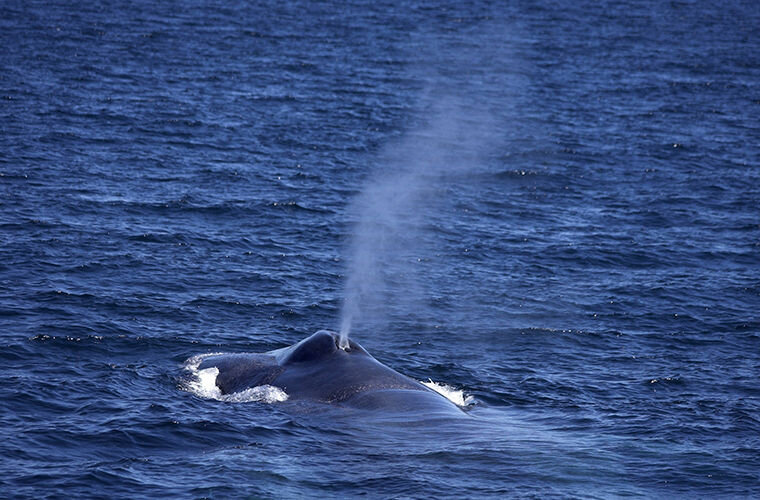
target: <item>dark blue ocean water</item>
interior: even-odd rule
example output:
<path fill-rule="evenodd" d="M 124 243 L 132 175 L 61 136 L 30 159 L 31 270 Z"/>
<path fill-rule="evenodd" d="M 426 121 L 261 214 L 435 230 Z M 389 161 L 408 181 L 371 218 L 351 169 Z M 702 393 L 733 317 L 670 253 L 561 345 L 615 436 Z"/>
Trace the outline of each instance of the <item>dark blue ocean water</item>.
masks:
<path fill-rule="evenodd" d="M 758 497 L 760 485 L 760 7 L 754 1 L 510 2 L 192 2 L 45 2 L 4 0 L 0 13 L 0 496 L 13 498 L 302 497 L 438 498 L 485 497 Z M 409 376 L 452 386 L 470 398 L 466 418 L 456 422 L 390 421 L 341 408 L 304 408 L 282 403 L 220 401 L 192 390 L 186 359 L 208 352 L 266 351 L 291 344 L 322 328 L 340 329 L 343 317 L 351 316 L 351 336 L 382 362 Z"/>

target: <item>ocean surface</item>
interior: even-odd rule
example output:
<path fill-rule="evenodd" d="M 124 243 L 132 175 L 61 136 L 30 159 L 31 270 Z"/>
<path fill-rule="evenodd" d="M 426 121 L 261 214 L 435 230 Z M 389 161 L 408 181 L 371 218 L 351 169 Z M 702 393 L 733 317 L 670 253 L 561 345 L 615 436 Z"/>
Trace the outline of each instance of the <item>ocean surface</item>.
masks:
<path fill-rule="evenodd" d="M 758 498 L 760 491 L 760 4 L 754 1 L 418 1 L 84 2 L 3 0 L 0 11 L 0 498 Z M 262 395 L 233 398 L 216 395 L 196 369 L 198 356 L 222 352 L 262 352 L 288 346 L 323 328 L 345 331 L 380 361 L 405 375 L 443 387 L 463 408 L 462 418 L 444 421 L 315 403 L 297 405 Z"/>

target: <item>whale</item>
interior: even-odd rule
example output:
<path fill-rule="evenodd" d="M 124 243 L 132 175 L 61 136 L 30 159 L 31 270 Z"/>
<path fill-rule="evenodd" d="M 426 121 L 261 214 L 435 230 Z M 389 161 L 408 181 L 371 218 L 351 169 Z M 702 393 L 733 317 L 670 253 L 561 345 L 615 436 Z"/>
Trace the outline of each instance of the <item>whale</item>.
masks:
<path fill-rule="evenodd" d="M 336 332 L 321 330 L 291 346 L 263 353 L 241 353 L 209 355 L 198 365 L 199 370 L 214 368 L 218 370 L 215 383 L 222 394 L 233 394 L 254 387 L 267 385 L 277 387 L 286 392 L 290 401 L 309 401 L 369 410 L 387 410 L 406 413 L 465 415 L 463 411 L 447 398 L 419 382 L 398 372 L 376 360 L 357 342 L 350 339 L 346 348 L 341 347 L 340 337 Z"/>

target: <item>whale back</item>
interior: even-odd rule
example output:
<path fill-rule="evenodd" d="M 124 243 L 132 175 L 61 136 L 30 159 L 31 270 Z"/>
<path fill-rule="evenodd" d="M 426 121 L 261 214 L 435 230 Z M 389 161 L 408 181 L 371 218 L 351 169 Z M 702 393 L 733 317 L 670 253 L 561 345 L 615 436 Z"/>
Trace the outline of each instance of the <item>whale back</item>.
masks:
<path fill-rule="evenodd" d="M 216 384 L 224 395 L 260 385 L 274 385 L 284 390 L 291 400 L 305 399 L 327 403 L 335 403 L 368 409 L 391 408 L 405 411 L 424 408 L 429 408 L 462 411 L 444 397 L 420 383 L 380 363 L 356 342 L 350 341 L 347 349 L 340 348 L 338 334 L 322 330 L 292 346 L 261 354 L 251 353 L 218 355 L 205 358 L 199 369 L 214 367 L 218 369 Z"/>
<path fill-rule="evenodd" d="M 271 385 L 284 370 L 276 361 L 274 357 L 266 354 L 244 353 L 237 354 L 226 354 L 207 357 L 199 366 L 200 370 L 214 367 L 218 369 L 216 384 L 223 394 L 230 394 L 244 390 L 248 388 L 264 385 Z"/>

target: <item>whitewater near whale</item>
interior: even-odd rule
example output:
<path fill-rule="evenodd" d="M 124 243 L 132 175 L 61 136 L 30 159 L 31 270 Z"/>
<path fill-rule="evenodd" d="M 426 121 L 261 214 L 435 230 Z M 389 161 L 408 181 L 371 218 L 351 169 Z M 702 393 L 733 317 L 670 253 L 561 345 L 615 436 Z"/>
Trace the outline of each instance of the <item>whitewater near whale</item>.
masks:
<path fill-rule="evenodd" d="M 373 357 L 359 344 L 350 340 L 346 348 L 340 347 L 339 335 L 334 332 L 321 330 L 294 345 L 265 353 L 216 354 L 204 357 L 198 367 L 199 372 L 216 368 L 215 385 L 223 395 L 230 395 L 258 387 L 276 387 L 287 393 L 288 399 L 294 401 L 302 400 L 365 409 L 432 414 L 466 415 L 457 405 L 429 387 L 382 364 Z"/>

